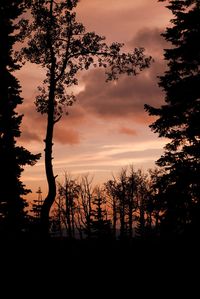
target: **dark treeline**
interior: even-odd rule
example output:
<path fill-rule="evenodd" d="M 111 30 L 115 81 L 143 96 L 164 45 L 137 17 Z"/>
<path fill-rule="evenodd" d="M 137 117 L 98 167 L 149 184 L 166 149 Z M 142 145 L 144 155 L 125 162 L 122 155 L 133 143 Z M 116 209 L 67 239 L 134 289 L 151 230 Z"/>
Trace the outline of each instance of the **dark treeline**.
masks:
<path fill-rule="evenodd" d="M 0 165 L 0 233 L 3 238 L 34 237 L 47 238 L 49 234 L 53 239 L 108 240 L 137 240 L 174 239 L 182 237 L 198 238 L 200 223 L 200 91 L 200 16 L 200 4 L 198 0 L 165 0 L 173 15 L 170 27 L 162 34 L 169 43 L 169 49 L 164 49 L 164 56 L 169 68 L 159 79 L 159 85 L 165 93 L 165 104 L 157 108 L 145 105 L 146 112 L 157 117 L 156 121 L 150 126 L 154 132 L 169 139 L 162 156 L 156 163 L 158 168 L 145 173 L 132 167 L 125 169 L 101 186 L 94 187 L 89 175 L 77 180 L 66 174 L 64 184 L 57 183 L 53 170 L 53 138 L 54 128 L 66 111 L 68 105 L 72 105 L 75 99 L 74 95 L 66 93 L 66 88 L 78 84 L 77 74 L 92 67 L 102 67 L 106 69 L 107 81 L 115 80 L 122 74 L 135 76 L 145 68 L 149 67 L 152 59 L 144 54 L 144 49 L 138 47 L 131 53 L 122 53 L 123 44 L 117 43 L 107 44 L 104 38 L 92 32 L 87 32 L 83 24 L 77 22 L 75 10 L 79 0 L 64 1 L 42 0 L 2 0 L 0 4 Z M 37 112 L 47 115 L 45 146 L 45 165 L 48 193 L 44 201 L 36 202 L 29 216 L 26 211 L 27 202 L 22 197 L 29 192 L 21 180 L 21 174 L 25 165 L 34 165 L 41 155 L 32 154 L 24 148 L 17 146 L 17 140 L 20 136 L 20 125 L 23 117 L 16 113 L 17 105 L 24 103 L 20 95 L 20 85 L 15 75 L 15 71 L 20 68 L 20 63 L 27 61 L 40 65 L 47 70 L 45 79 L 36 99 Z M 14 47 L 20 43 L 22 48 L 18 53 L 14 53 Z M 32 17 L 28 20 L 24 19 L 27 11 Z"/>
<path fill-rule="evenodd" d="M 164 209 L 158 203 L 155 195 L 158 193 L 156 182 L 161 173 L 156 169 L 145 174 L 140 170 L 135 171 L 131 165 L 129 168 L 122 169 L 118 176 L 113 178 L 100 186 L 94 186 L 93 181 L 89 175 L 85 175 L 80 179 L 74 179 L 68 174 L 65 175 L 65 180 L 63 184 L 58 183 L 58 195 L 56 200 L 51 218 L 51 234 L 58 237 L 72 239 L 124 240 L 131 240 L 134 238 L 141 238 L 143 239 L 159 237 L 161 234 L 161 227 Z M 39 215 L 35 214 L 35 220 L 39 219 Z M 38 208 L 41 206 L 38 203 Z"/>
<path fill-rule="evenodd" d="M 50 218 L 50 235 L 55 238 L 59 239 L 78 240 L 120 240 L 124 241 L 129 240 L 146 240 L 167 239 L 181 237 L 192 236 L 193 232 L 192 215 L 190 222 L 185 221 L 179 229 L 169 235 L 172 223 L 167 227 L 166 219 L 168 216 L 169 211 L 163 199 L 164 194 L 162 183 L 163 177 L 167 174 L 161 169 L 156 168 L 145 172 L 140 170 L 135 170 L 132 165 L 121 169 L 118 175 L 109 180 L 100 186 L 93 184 L 93 179 L 89 174 L 85 175 L 78 179 L 73 178 L 70 174 L 66 173 L 62 184 L 58 182 L 58 193 L 52 211 Z M 32 225 L 33 232 L 40 220 L 40 213 L 43 202 L 39 199 L 33 204 L 32 215 L 30 218 Z"/>

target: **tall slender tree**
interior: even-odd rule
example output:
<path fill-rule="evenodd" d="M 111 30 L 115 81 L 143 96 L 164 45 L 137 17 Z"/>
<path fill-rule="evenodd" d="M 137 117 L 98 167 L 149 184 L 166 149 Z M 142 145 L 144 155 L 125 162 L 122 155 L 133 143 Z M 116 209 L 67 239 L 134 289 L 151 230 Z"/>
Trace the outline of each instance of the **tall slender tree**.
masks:
<path fill-rule="evenodd" d="M 74 10 L 79 0 L 72 0 L 68 1 L 64 0 L 59 1 L 47 0 L 33 0 L 31 8 L 33 20 L 31 28 L 32 32 L 32 37 L 29 42 L 28 46 L 24 51 L 25 55 L 31 62 L 42 65 L 46 70 L 46 78 L 42 87 L 40 87 L 40 95 L 36 98 L 37 111 L 47 114 L 47 125 L 45 143 L 45 162 L 46 174 L 48 185 L 48 193 L 42 209 L 42 230 L 45 235 L 48 233 L 49 219 L 49 213 L 56 196 L 56 186 L 52 160 L 53 140 L 54 126 L 60 119 L 65 111 L 65 107 L 72 104 L 75 99 L 73 94 L 69 94 L 66 88 L 78 84 L 77 77 L 77 72 L 87 70 L 90 66 L 110 67 L 107 72 L 108 80 L 117 79 L 118 75 L 124 73 L 131 75 L 135 75 L 144 68 L 149 66 L 151 58 L 144 55 L 144 49 L 136 49 L 131 53 L 121 53 L 120 50 L 123 44 L 114 43 L 109 47 L 105 42 L 105 38 L 92 32 L 86 32 L 83 24 L 76 22 L 76 14 Z"/>
<path fill-rule="evenodd" d="M 200 215 L 200 144 L 200 83 L 200 4 L 199 0 L 167 0 L 168 6 L 174 17 L 171 21 L 172 26 L 166 29 L 163 35 L 167 41 L 171 43 L 171 47 L 165 50 L 165 58 L 168 63 L 168 69 L 160 79 L 159 85 L 166 93 L 165 104 L 159 108 L 154 108 L 146 105 L 146 108 L 150 115 L 158 116 L 158 118 L 151 126 L 152 130 L 160 135 L 160 137 L 166 137 L 171 140 L 165 147 L 165 152 L 157 162 L 158 165 L 164 167 L 166 173 L 161 181 L 162 187 L 162 194 L 159 195 L 165 207 L 163 222 L 164 231 L 170 235 L 184 233 L 191 225 L 198 227 L 197 223 Z"/>
<path fill-rule="evenodd" d="M 16 145 L 16 140 L 20 135 L 20 127 L 22 116 L 17 114 L 16 109 L 17 105 L 22 104 L 23 99 L 20 96 L 20 86 L 19 82 L 13 74 L 15 70 L 19 69 L 19 66 L 13 57 L 13 46 L 22 38 L 23 33 L 20 29 L 19 22 L 16 21 L 24 11 L 24 1 L 2 0 L 0 3 L 0 83 L 1 81 L 0 95 L 0 178 L 0 232 L 10 236 L 18 234 L 21 230 L 24 224 L 25 214 L 24 210 L 26 203 L 21 197 L 29 192 L 21 182 L 20 177 L 25 164 L 33 165 L 39 157 L 39 155 L 34 155 L 24 148 Z M 24 25 L 22 21 L 20 25 Z"/>

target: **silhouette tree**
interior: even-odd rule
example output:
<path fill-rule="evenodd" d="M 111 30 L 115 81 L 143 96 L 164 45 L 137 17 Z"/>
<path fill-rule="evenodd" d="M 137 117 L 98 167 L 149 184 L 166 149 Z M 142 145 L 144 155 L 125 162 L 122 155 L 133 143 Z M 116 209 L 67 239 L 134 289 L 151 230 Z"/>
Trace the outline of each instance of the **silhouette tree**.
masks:
<path fill-rule="evenodd" d="M 117 230 L 118 212 L 118 199 L 116 191 L 117 183 L 115 179 L 111 180 L 109 180 L 109 181 L 105 183 L 105 186 L 106 192 L 108 196 L 107 200 L 109 208 L 111 209 L 112 219 L 112 234 L 114 239 L 116 239 L 117 235 Z"/>
<path fill-rule="evenodd" d="M 119 228 L 120 232 L 120 239 L 131 239 L 135 236 L 142 238 L 159 235 L 160 229 L 160 222 L 163 214 L 164 206 L 160 199 L 163 189 L 161 189 L 161 182 L 163 171 L 157 170 L 150 170 L 146 174 L 139 169 L 135 171 L 132 165 L 128 168 L 123 168 L 117 177 L 113 177 L 113 179 L 105 183 L 105 186 L 108 198 L 107 200 L 109 208 L 111 209 L 112 223 L 112 227 L 115 238 L 116 236 L 116 228 Z"/>
<path fill-rule="evenodd" d="M 138 200 L 138 190 L 141 186 L 143 182 L 143 180 L 139 180 L 138 172 L 139 172 L 142 173 L 140 171 L 136 172 L 133 167 L 132 165 L 129 167 L 130 171 L 127 177 L 127 181 L 126 186 L 127 184 L 126 190 L 127 188 L 127 202 L 128 222 L 128 233 L 129 239 L 132 239 L 133 237 L 133 220 L 135 220 L 134 214 L 138 208 L 139 205 Z"/>
<path fill-rule="evenodd" d="M 69 239 L 75 238 L 75 229 L 76 225 L 75 221 L 76 221 L 75 217 L 77 205 L 77 201 L 79 196 L 80 190 L 80 185 L 75 181 L 77 180 L 72 179 L 69 174 L 65 173 L 65 182 L 63 185 L 59 184 L 58 190 L 59 196 L 58 194 L 59 200 L 60 201 L 65 201 L 64 208 L 63 206 L 63 211 L 61 211 L 61 215 L 63 215 L 64 213 L 66 224 L 67 235 Z M 60 208 L 63 205 L 59 204 Z M 60 217 L 64 218 L 61 216 L 60 216 Z"/>
<path fill-rule="evenodd" d="M 78 84 L 77 75 L 79 71 L 87 70 L 90 66 L 109 67 L 107 71 L 107 80 L 117 79 L 119 74 L 125 73 L 129 75 L 135 75 L 144 68 L 149 66 L 151 58 L 144 55 L 144 48 L 136 49 L 131 53 L 121 53 L 120 50 L 123 44 L 113 43 L 110 47 L 104 42 L 105 38 L 95 34 L 94 32 L 87 32 L 82 24 L 77 22 L 74 10 L 79 0 L 64 1 L 42 0 L 32 1 L 31 9 L 33 20 L 31 28 L 32 32 L 32 37 L 29 41 L 28 46 L 24 51 L 25 57 L 32 62 L 43 66 L 46 70 L 46 78 L 43 86 L 39 88 L 40 94 L 36 100 L 37 110 L 43 114 L 47 112 L 47 125 L 45 143 L 45 162 L 46 174 L 48 185 L 48 194 L 44 202 L 42 210 L 42 229 L 44 234 L 48 234 L 49 218 L 49 213 L 56 195 L 56 185 L 52 162 L 53 134 L 55 125 L 61 118 L 67 106 L 72 105 L 75 99 L 74 94 L 69 94 L 66 88 Z"/>
<path fill-rule="evenodd" d="M 111 221 L 108 219 L 107 215 L 108 215 L 106 206 L 107 202 L 106 197 L 103 191 L 100 187 L 96 187 L 94 191 L 93 199 L 92 203 L 93 209 L 92 214 L 93 218 L 92 223 L 92 236 L 97 239 L 100 240 L 110 239 L 112 235 L 111 225 Z"/>
<path fill-rule="evenodd" d="M 146 204 L 147 214 L 147 221 L 148 233 L 153 234 L 153 235 L 158 237 L 160 234 L 160 226 L 161 220 L 165 211 L 166 207 L 164 203 L 161 198 L 162 198 L 162 194 L 166 193 L 165 192 L 165 188 L 163 185 L 164 169 L 160 168 L 157 168 L 153 169 L 149 169 L 149 182 L 148 195 L 147 193 L 148 199 Z"/>
<path fill-rule="evenodd" d="M 41 209 L 42 205 L 42 192 L 40 187 L 39 187 L 37 192 L 36 192 L 38 195 L 37 199 L 33 200 L 32 207 L 31 213 L 32 212 L 34 216 L 33 217 L 38 220 L 40 220 Z"/>
<path fill-rule="evenodd" d="M 175 18 L 171 19 L 172 26 L 166 30 L 163 36 L 172 44 L 171 48 L 165 50 L 165 59 L 168 63 L 168 69 L 160 79 L 159 85 L 166 93 L 165 104 L 159 108 L 154 108 L 147 105 L 145 107 L 149 114 L 158 116 L 158 119 L 150 126 L 154 132 L 159 133 L 159 137 L 166 137 L 171 140 L 165 147 L 165 152 L 157 162 L 158 165 L 164 168 L 166 172 L 161 181 L 163 191 L 161 197 L 165 210 L 162 224 L 165 232 L 170 236 L 174 234 L 180 234 L 186 231 L 191 225 L 199 227 L 200 203 L 200 150 L 200 91 L 199 87 L 200 81 L 200 46 L 199 42 L 200 34 L 200 4 L 199 0 L 178 1 L 168 0 L 168 6 Z"/>
<path fill-rule="evenodd" d="M 20 137 L 20 127 L 22 116 L 17 114 L 16 109 L 17 105 L 22 104 L 23 99 L 20 96 L 20 86 L 19 82 L 12 73 L 19 68 L 17 62 L 13 57 L 13 48 L 16 42 L 20 42 L 23 38 L 23 29 L 26 22 L 22 20 L 18 22 L 18 19 L 25 9 L 24 1 L 3 0 L 0 4 L 0 80 L 1 84 L 0 93 L 0 165 L 1 169 L 0 180 L 0 217 L 1 233 L 5 233 L 10 236 L 16 236 L 22 229 L 24 225 L 25 215 L 24 209 L 27 204 L 22 196 L 31 191 L 26 189 L 20 179 L 25 164 L 31 165 L 35 164 L 40 155 L 34 155 L 24 148 L 16 145 L 16 138 Z"/>
<path fill-rule="evenodd" d="M 120 239 L 123 240 L 127 235 L 126 209 L 127 197 L 127 178 L 126 169 L 122 169 L 119 175 L 119 178 L 116 186 L 117 188 L 115 189 L 118 199 L 118 207 L 120 223 Z"/>
<path fill-rule="evenodd" d="M 139 237 L 144 238 L 146 237 L 147 227 L 148 211 L 147 207 L 150 202 L 149 192 L 148 191 L 149 187 L 148 176 L 140 170 L 138 170 L 135 174 L 136 194 L 136 198 L 138 213 L 139 215 L 135 217 L 137 220 L 136 233 Z"/>
<path fill-rule="evenodd" d="M 32 203 L 32 209 L 29 211 L 32 212 L 28 215 L 29 225 L 29 233 L 32 234 L 32 238 L 33 236 L 37 238 L 39 236 L 40 228 L 40 219 L 42 203 L 43 203 L 42 194 L 42 193 L 40 186 L 36 192 L 37 194 L 37 199 L 34 199 Z"/>
<path fill-rule="evenodd" d="M 82 228 L 88 239 L 90 239 L 92 234 L 92 202 L 93 196 L 92 179 L 90 179 L 88 175 L 86 175 L 82 177 L 80 185 L 80 189 L 79 210 Z"/>
<path fill-rule="evenodd" d="M 116 233 L 117 220 L 119 219 L 120 239 L 122 240 L 126 238 L 132 239 L 133 235 L 133 228 L 134 214 L 138 207 L 137 196 L 137 176 L 132 166 L 130 168 L 130 172 L 129 174 L 126 168 L 121 170 L 117 178 L 114 177 L 113 180 L 109 180 L 106 184 L 106 188 L 108 193 L 111 198 L 111 202 L 113 217 L 114 232 Z"/>
<path fill-rule="evenodd" d="M 52 222 L 54 223 L 53 228 L 55 234 L 56 231 L 57 237 L 58 235 L 61 239 L 64 235 L 64 229 L 68 230 L 67 229 L 66 224 L 65 205 L 65 201 L 63 196 L 60 196 L 59 192 L 60 184 L 58 186 L 58 196 L 56 200 L 55 199 L 55 204 L 53 209 L 52 212 Z M 61 187 L 63 187 L 62 184 Z"/>

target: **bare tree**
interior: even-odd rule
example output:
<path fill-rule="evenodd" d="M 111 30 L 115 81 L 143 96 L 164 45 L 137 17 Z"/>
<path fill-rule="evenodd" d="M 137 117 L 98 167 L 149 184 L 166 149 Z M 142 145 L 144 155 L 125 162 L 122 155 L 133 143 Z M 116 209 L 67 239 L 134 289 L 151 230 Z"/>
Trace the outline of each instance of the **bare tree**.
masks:
<path fill-rule="evenodd" d="M 91 232 L 92 226 L 92 201 L 93 197 L 92 180 L 93 179 L 89 178 L 89 175 L 86 175 L 82 177 L 80 185 L 80 196 L 79 200 L 80 208 L 79 210 L 81 214 L 80 215 L 83 228 L 84 232 L 87 236 L 88 240 L 89 238 L 90 240 L 92 231 Z"/>
<path fill-rule="evenodd" d="M 111 180 L 106 184 L 108 193 L 111 196 L 113 212 L 113 220 L 114 230 L 116 234 L 117 217 L 117 213 L 119 215 L 120 227 L 120 239 L 124 239 L 126 234 L 126 209 L 127 197 L 126 180 L 127 178 L 126 173 L 126 169 L 122 169 L 120 173 L 117 178 L 113 176 L 113 180 Z"/>
<path fill-rule="evenodd" d="M 127 200 L 128 226 L 128 231 L 129 239 L 132 239 L 133 235 L 133 226 L 134 214 L 136 211 L 138 207 L 137 192 L 137 174 L 132 165 L 129 167 L 130 171 L 130 172 L 127 177 L 126 190 L 127 188 Z"/>
<path fill-rule="evenodd" d="M 76 180 L 71 178 L 71 176 L 67 173 L 65 173 L 65 180 L 64 184 L 59 184 L 58 189 L 58 198 L 59 202 L 64 202 L 64 204 L 60 205 L 62 210 L 61 209 L 62 220 L 64 217 L 64 223 L 67 231 L 67 235 L 70 239 L 75 238 L 75 225 L 76 227 L 75 221 L 75 217 L 77 206 L 77 202 L 79 195 L 80 190 L 80 186 Z"/>
<path fill-rule="evenodd" d="M 111 210 L 112 220 L 112 224 L 113 238 L 116 239 L 117 226 L 118 214 L 118 200 L 116 192 L 116 182 L 115 177 L 113 180 L 109 180 L 109 181 L 105 183 L 105 188 L 108 196 L 107 203 L 108 201 L 108 206 Z"/>

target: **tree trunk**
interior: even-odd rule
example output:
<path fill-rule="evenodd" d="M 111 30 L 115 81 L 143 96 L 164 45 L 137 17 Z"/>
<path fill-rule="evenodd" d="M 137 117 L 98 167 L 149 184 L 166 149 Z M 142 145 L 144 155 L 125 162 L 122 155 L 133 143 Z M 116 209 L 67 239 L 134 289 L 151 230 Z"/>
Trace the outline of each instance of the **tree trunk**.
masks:
<path fill-rule="evenodd" d="M 129 205 L 129 221 L 128 219 L 129 227 L 129 239 L 131 240 L 133 236 L 133 207 L 132 198 L 128 199 L 130 200 Z"/>
<path fill-rule="evenodd" d="M 120 239 L 123 240 L 125 236 L 125 209 L 124 198 L 121 200 L 123 200 L 122 204 L 120 208 Z"/>
<path fill-rule="evenodd" d="M 143 202 L 144 200 L 141 196 L 140 202 L 140 206 L 139 211 L 140 215 L 139 218 L 140 216 L 139 222 L 140 220 L 140 236 L 142 239 L 145 235 L 145 213 L 144 208 L 144 204 Z"/>
<path fill-rule="evenodd" d="M 117 217 L 117 213 L 116 200 L 117 199 L 113 198 L 113 236 L 115 240 L 116 238 L 116 231 Z"/>
<path fill-rule="evenodd" d="M 72 239 L 72 235 L 71 220 L 71 207 L 70 198 L 67 196 L 71 196 L 69 194 L 68 195 L 66 191 L 66 214 L 67 228 L 67 232 L 69 239 Z"/>
<path fill-rule="evenodd" d="M 53 132 L 55 123 L 54 116 L 54 112 L 55 108 L 54 105 L 55 95 L 56 83 L 55 74 L 56 60 L 55 55 L 52 44 L 51 35 L 51 28 L 53 25 L 53 0 L 50 0 L 50 21 L 49 28 L 47 28 L 47 42 L 50 52 L 51 56 L 50 79 L 49 89 L 48 106 L 48 113 L 47 126 L 45 144 L 45 168 L 48 186 L 48 192 L 47 196 L 44 201 L 41 211 L 41 231 L 43 238 L 48 237 L 49 231 L 49 218 L 50 210 L 54 202 L 56 195 L 56 186 L 55 177 L 53 172 L 52 155 L 53 141 Z"/>
<path fill-rule="evenodd" d="M 72 205 L 71 210 L 71 215 L 72 229 L 72 237 L 75 238 L 75 220 L 74 209 Z M 73 206 L 73 201 L 72 204 Z"/>
<path fill-rule="evenodd" d="M 51 71 L 51 75 L 49 92 L 48 113 L 47 127 L 45 143 L 45 168 L 48 186 L 48 192 L 47 196 L 44 201 L 41 210 L 41 232 L 43 237 L 47 237 L 49 232 L 49 216 L 50 210 L 54 202 L 56 195 L 56 186 L 55 177 L 53 172 L 53 168 L 52 159 L 53 159 L 52 154 L 53 142 L 52 144 L 53 139 L 54 121 L 54 108 L 55 86 L 55 62 L 52 62 Z"/>

